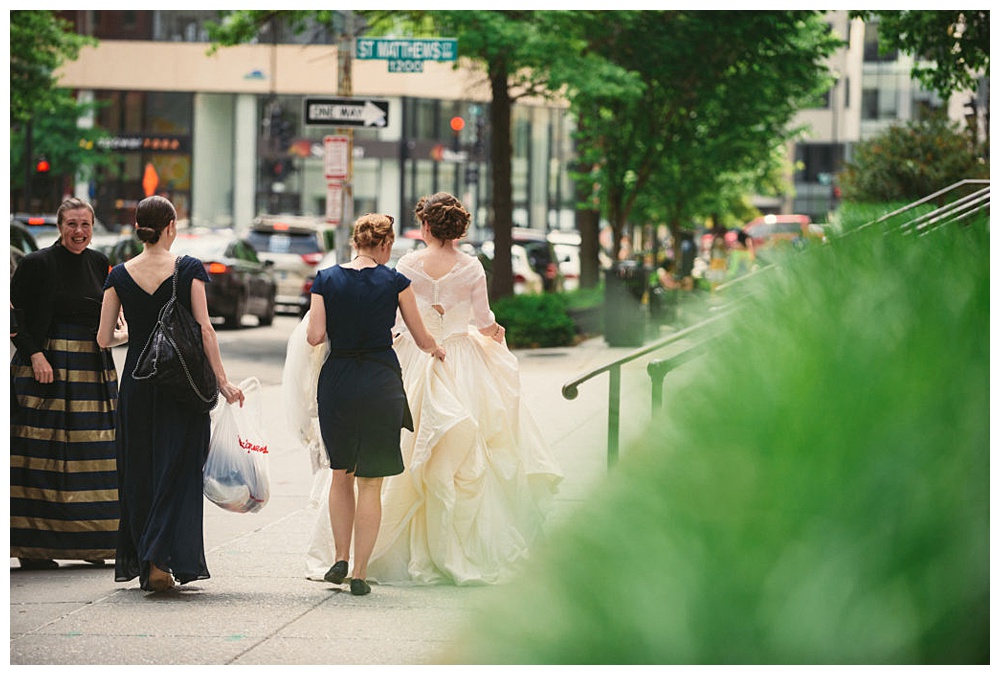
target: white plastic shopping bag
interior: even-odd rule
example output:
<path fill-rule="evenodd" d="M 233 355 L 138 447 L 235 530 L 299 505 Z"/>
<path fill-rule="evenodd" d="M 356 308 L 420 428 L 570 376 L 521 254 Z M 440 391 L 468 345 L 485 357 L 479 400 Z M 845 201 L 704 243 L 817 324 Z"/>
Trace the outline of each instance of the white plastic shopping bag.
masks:
<path fill-rule="evenodd" d="M 206 498 L 226 510 L 242 513 L 258 512 L 267 503 L 269 496 L 269 479 L 267 469 L 268 444 L 262 430 L 261 407 L 261 386 L 258 378 L 249 378 L 240 384 L 245 398 L 243 406 L 222 402 L 213 413 L 210 446 L 203 472 L 204 482 L 203 491 Z"/>

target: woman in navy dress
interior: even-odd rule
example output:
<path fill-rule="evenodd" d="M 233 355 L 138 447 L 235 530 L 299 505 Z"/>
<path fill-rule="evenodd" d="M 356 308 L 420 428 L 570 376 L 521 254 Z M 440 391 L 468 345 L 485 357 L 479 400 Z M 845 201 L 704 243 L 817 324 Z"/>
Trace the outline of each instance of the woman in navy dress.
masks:
<path fill-rule="evenodd" d="M 320 429 L 332 472 L 329 506 L 337 560 L 323 578 L 339 585 L 346 579 L 353 536 L 354 565 L 351 575 L 351 594 L 368 594 L 367 566 L 380 527 L 382 478 L 401 473 L 404 469 L 400 446 L 400 429 L 412 427 L 399 364 L 393 347 L 392 330 L 398 310 L 420 349 L 443 361 L 446 354 L 423 324 L 409 280 L 387 266 L 394 239 L 392 216 L 367 213 L 354 224 L 353 242 L 357 255 L 351 262 L 320 270 L 314 282 L 306 336 L 309 344 L 316 346 L 329 339 L 330 352 L 318 379 L 317 398 Z"/>
<path fill-rule="evenodd" d="M 144 252 L 112 269 L 106 282 L 97 342 L 103 346 L 115 344 L 115 326 L 122 308 L 129 331 L 129 347 L 120 383 L 116 435 L 121 516 L 117 542 L 115 581 L 126 582 L 139 577 L 142 590 L 161 591 L 172 589 L 175 579 L 182 584 L 210 577 L 205 558 L 203 536 L 203 468 L 210 441 L 210 414 L 194 412 L 180 406 L 171 396 L 161 394 L 155 383 L 135 380 L 132 376 L 137 360 L 154 327 L 161 308 L 171 297 L 175 260 L 178 267 L 177 300 L 190 311 L 201 326 L 205 351 L 227 403 L 243 402 L 243 393 L 226 379 L 216 335 L 208 315 L 204 284 L 210 281 L 201 261 L 189 256 L 177 257 L 169 251 L 177 235 L 175 207 L 164 197 L 153 196 L 140 201 L 136 213 L 136 235 L 144 244 Z"/>

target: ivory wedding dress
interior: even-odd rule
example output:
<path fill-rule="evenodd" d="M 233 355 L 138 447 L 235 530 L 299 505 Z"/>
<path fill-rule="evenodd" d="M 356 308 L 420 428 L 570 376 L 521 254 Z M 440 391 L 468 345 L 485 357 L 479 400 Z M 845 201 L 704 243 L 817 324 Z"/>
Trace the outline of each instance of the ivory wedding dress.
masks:
<path fill-rule="evenodd" d="M 414 422 L 414 432 L 402 430 L 401 448 L 406 470 L 383 481 L 381 530 L 368 568 L 368 578 L 382 583 L 457 584 L 501 583 L 511 578 L 539 536 L 562 476 L 536 423 L 521 399 L 518 360 L 505 346 L 478 333 L 495 322 L 488 303 L 485 272 L 478 259 L 461 253 L 453 270 L 435 280 L 424 272 L 419 250 L 401 257 L 396 269 L 411 280 L 423 321 L 448 354 L 442 363 L 418 349 L 400 319 L 397 323 L 396 349 Z M 314 410 L 300 408 L 290 420 L 310 448 L 317 475 L 313 493 L 318 515 L 307 557 L 307 577 L 320 580 L 335 560 L 326 501 L 330 471 L 321 468 L 325 458 L 315 429 Z M 321 363 L 323 358 L 305 344 L 303 326 L 300 345 L 294 333 L 289 344 L 289 361 Z M 315 380 L 289 377 L 286 371 L 286 401 L 292 402 L 295 390 L 308 393 Z"/>

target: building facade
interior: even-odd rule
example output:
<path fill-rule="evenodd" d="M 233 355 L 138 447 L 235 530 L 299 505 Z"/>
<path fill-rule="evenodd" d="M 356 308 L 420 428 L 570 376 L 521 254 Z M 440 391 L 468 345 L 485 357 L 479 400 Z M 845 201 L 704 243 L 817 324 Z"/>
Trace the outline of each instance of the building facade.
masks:
<path fill-rule="evenodd" d="M 489 239 L 489 87 L 484 73 L 466 63 L 424 61 L 420 72 L 393 73 L 385 60 L 354 59 L 349 41 L 341 51 L 338 31 L 316 26 L 299 35 L 281 26 L 262 32 L 257 43 L 210 50 L 205 22 L 219 19 L 215 10 L 135 11 L 80 10 L 59 12 L 84 32 L 101 40 L 97 48 L 85 48 L 76 61 L 65 64 L 59 83 L 103 104 L 92 122 L 107 131 L 118 160 L 118 171 L 78 178 L 76 194 L 91 200 L 101 219 L 114 226 L 131 223 L 135 205 L 150 189 L 170 197 L 191 225 L 244 228 L 258 215 L 286 213 L 326 219 L 374 211 L 393 213 L 405 228 L 413 225 L 408 215 L 419 196 L 442 189 L 459 195 L 474 214 L 472 238 Z M 877 26 L 849 18 L 847 10 L 828 13 L 831 28 L 847 42 L 829 61 L 836 80 L 822 107 L 801 111 L 792 124 L 808 129 L 788 150 L 793 163 L 793 192 L 783 199 L 757 202 L 763 212 L 804 213 L 823 223 L 837 203 L 835 176 L 854 144 L 927 110 L 947 107 L 950 117 L 961 120 L 966 94 L 944 103 L 909 77 L 912 58 L 878 53 Z M 533 100 L 515 104 L 512 123 L 514 224 L 547 230 L 573 228 L 573 191 L 568 171 L 572 158 L 572 122 L 563 106 Z M 352 147 L 349 183 L 340 186 L 328 176 L 327 137 L 345 135 L 336 126 L 307 123 L 304 107 L 306 99 L 348 97 L 388 103 L 383 125 L 346 130 Z M 335 213 L 338 194 L 346 192 L 341 213 Z M 345 23 L 351 12 L 339 13 Z"/>
<path fill-rule="evenodd" d="M 474 214 L 474 236 L 484 237 L 489 220 L 489 86 L 484 73 L 464 63 L 424 61 L 421 72 L 392 73 L 386 60 L 348 59 L 349 75 L 342 75 L 348 48 L 341 54 L 337 35 L 318 28 L 301 36 L 282 29 L 256 43 L 210 50 L 205 25 L 217 11 L 64 11 L 81 32 L 99 38 L 99 46 L 83 50 L 78 60 L 65 64 L 59 83 L 101 104 L 92 122 L 110 134 L 107 144 L 117 153 L 118 170 L 78 179 L 76 193 L 92 201 L 100 219 L 111 225 L 128 225 L 137 203 L 151 190 L 169 197 L 190 225 L 241 228 L 264 214 L 297 214 L 325 220 L 373 211 L 392 213 L 407 227 L 413 225 L 408 215 L 420 196 L 443 189 L 460 196 Z M 548 230 L 572 224 L 572 189 L 567 170 L 571 157 L 571 131 L 564 107 L 540 102 L 516 104 L 512 120 L 514 221 L 518 225 Z M 305 101 L 344 98 L 387 104 L 388 115 L 370 126 L 344 127 L 307 121 Z M 349 136 L 351 149 L 349 181 L 330 181 L 326 138 Z M 333 201 L 343 192 L 348 195 L 338 215 Z"/>

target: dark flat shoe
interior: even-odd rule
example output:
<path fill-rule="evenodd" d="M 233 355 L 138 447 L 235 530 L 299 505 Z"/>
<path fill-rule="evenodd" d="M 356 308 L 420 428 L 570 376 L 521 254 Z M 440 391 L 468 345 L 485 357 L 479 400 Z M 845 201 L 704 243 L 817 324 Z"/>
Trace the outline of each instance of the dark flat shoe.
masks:
<path fill-rule="evenodd" d="M 324 576 L 324 580 L 330 583 L 337 584 L 343 583 L 348 573 L 348 561 L 342 560 L 335 563 L 327 572 Z"/>
<path fill-rule="evenodd" d="M 364 579 L 351 579 L 350 585 L 351 595 L 365 595 L 371 592 L 371 588 Z"/>
<path fill-rule="evenodd" d="M 55 560 L 49 559 L 18 558 L 19 562 L 20 568 L 27 570 L 47 570 L 56 569 L 60 566 Z"/>
<path fill-rule="evenodd" d="M 103 567 L 106 565 L 106 561 L 103 559 L 85 559 L 84 562 L 97 567 Z"/>

